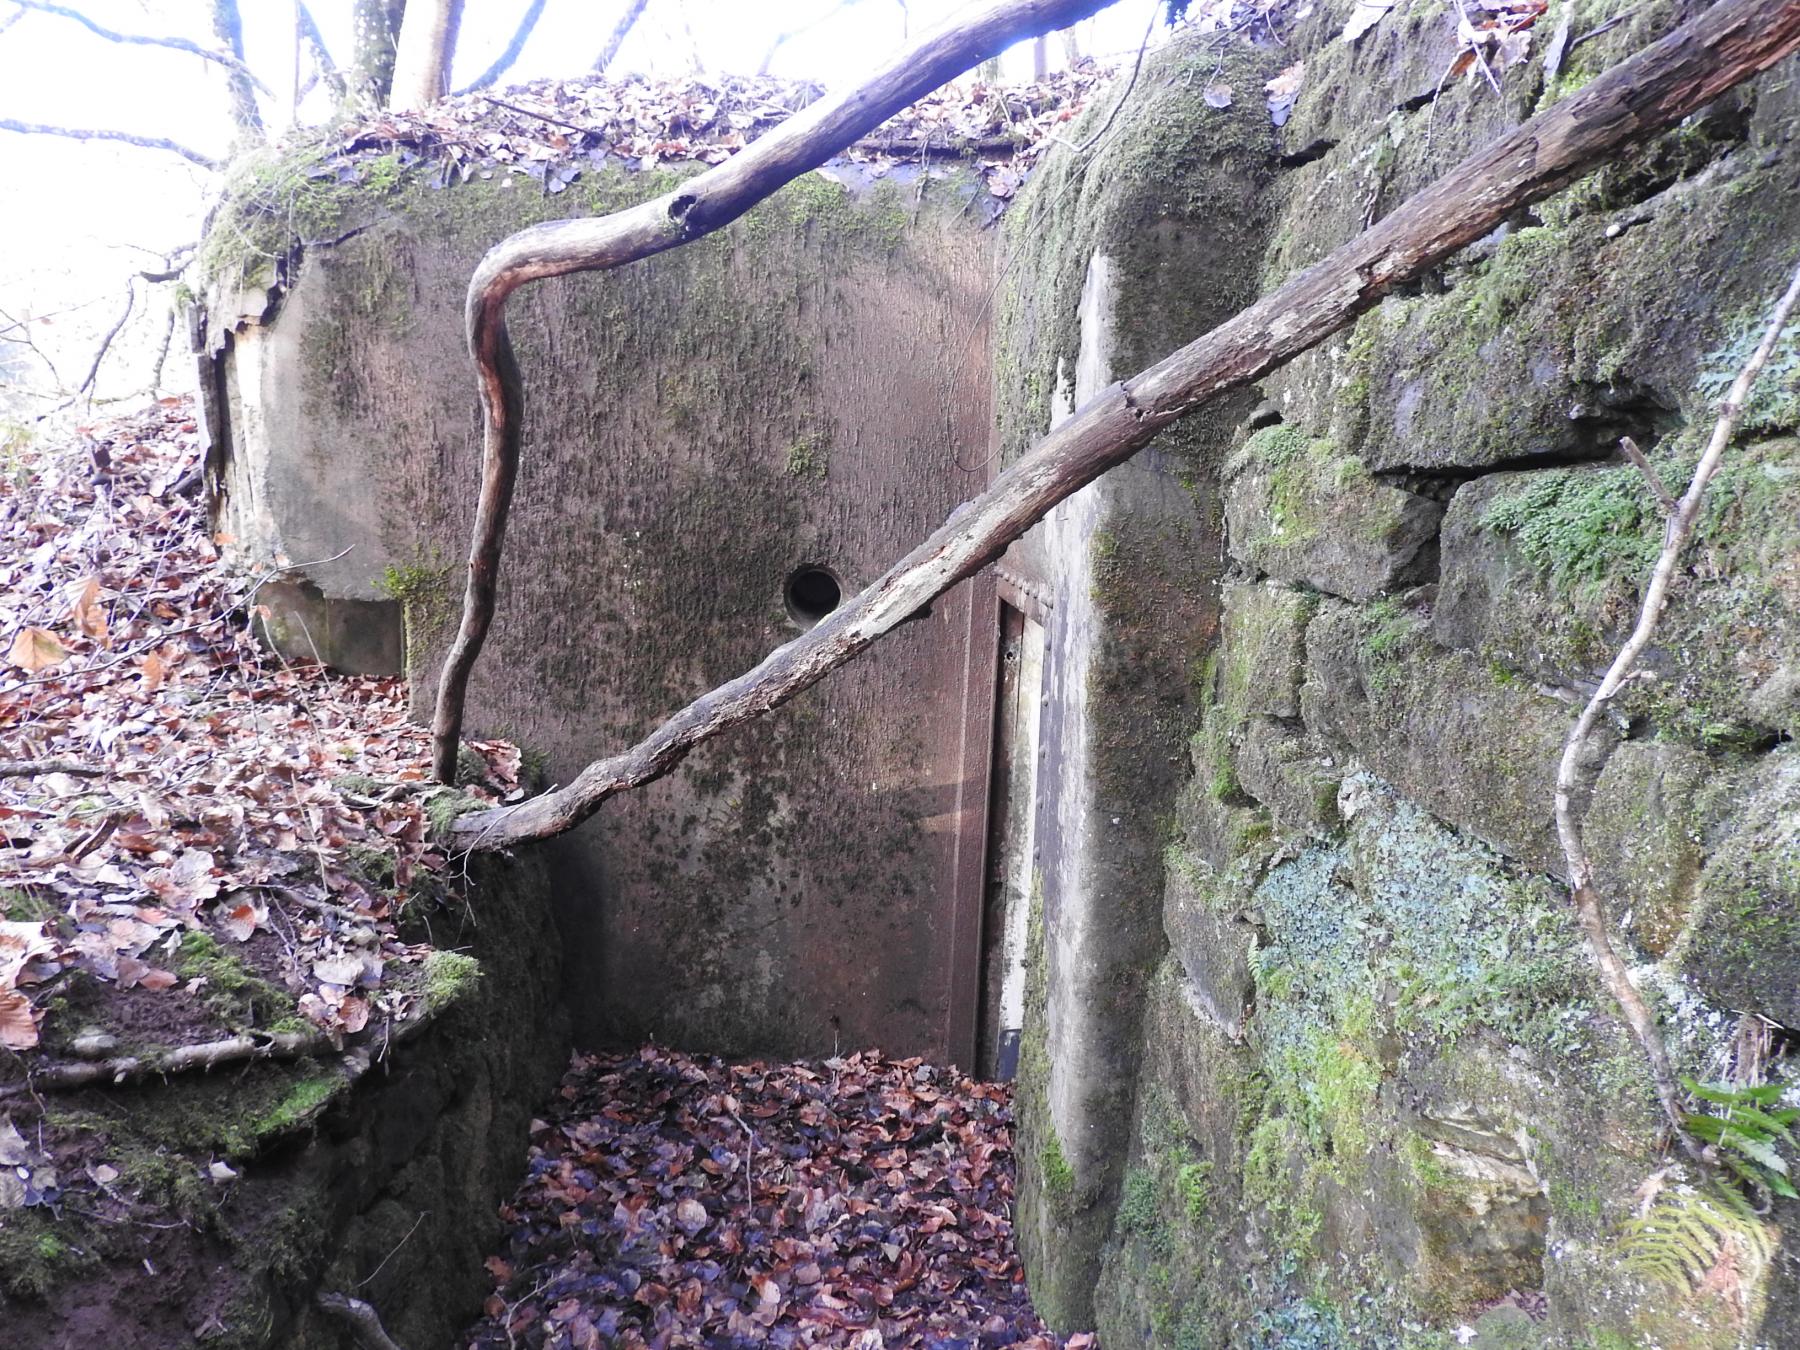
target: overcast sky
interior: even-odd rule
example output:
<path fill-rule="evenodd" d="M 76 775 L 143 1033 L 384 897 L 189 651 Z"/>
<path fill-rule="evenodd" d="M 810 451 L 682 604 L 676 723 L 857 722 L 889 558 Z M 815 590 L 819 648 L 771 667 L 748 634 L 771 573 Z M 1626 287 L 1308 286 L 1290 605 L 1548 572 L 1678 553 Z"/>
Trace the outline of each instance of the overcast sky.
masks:
<path fill-rule="evenodd" d="M 38 331 L 48 347 L 80 330 L 102 331 L 121 307 L 126 266 L 149 264 L 139 248 L 163 252 L 193 239 L 217 179 L 171 153 L 0 131 L 0 309 L 10 314 L 74 311 Z M 173 50 L 108 43 L 61 16 L 29 12 L 0 35 L 0 117 L 65 126 L 110 128 L 170 138 L 222 159 L 230 141 L 223 71 L 217 66 Z M 832 87 L 852 83 L 902 41 L 908 25 L 915 36 L 963 6 L 956 0 L 854 0 L 846 5 L 804 0 L 652 0 L 614 65 L 614 73 L 682 74 L 697 56 L 708 70 L 753 72 L 779 32 L 807 28 L 778 52 L 771 74 L 818 79 Z M 623 0 L 551 0 L 507 82 L 584 74 L 623 8 Z M 121 32 L 181 36 L 212 46 L 205 0 L 71 0 L 98 23 Z M 483 71 L 507 44 L 527 0 L 467 0 L 453 83 L 459 87 Z M 292 59 L 292 0 L 241 0 L 249 63 L 269 80 Z M 1122 0 L 1078 28 L 1084 52 L 1135 53 L 1157 0 Z M 341 61 L 349 57 L 350 0 L 309 0 L 331 52 Z M 1029 53 L 1022 49 L 1008 55 L 1003 70 L 1008 79 L 1029 77 Z M 322 117 L 328 110 L 321 95 L 306 110 Z M 0 0 L 0 22 L 12 10 Z"/>

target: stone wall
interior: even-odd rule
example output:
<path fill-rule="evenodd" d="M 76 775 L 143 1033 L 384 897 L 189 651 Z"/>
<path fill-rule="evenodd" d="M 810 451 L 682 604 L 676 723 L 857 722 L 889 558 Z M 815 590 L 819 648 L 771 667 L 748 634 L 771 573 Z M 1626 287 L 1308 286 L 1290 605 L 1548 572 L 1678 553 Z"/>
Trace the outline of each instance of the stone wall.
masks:
<path fill-rule="evenodd" d="M 1791 272 L 1800 225 L 1799 70 L 1792 61 L 1629 158 L 1520 216 L 1229 408 L 1088 490 L 1033 548 L 1087 561 L 1087 598 L 1052 614 L 1047 641 L 1060 660 L 1144 670 L 1148 684 L 1052 683 L 1045 727 L 1081 723 L 1087 746 L 1131 745 L 1135 769 L 1097 753 L 1060 778 L 1040 776 L 1039 835 L 1075 801 L 1118 802 L 1078 871 L 1045 849 L 1021 1087 L 1020 1233 L 1038 1306 L 1061 1327 L 1097 1324 L 1107 1345 L 1228 1346 L 1701 1346 L 1794 1344 L 1795 1260 L 1780 1238 L 1797 1211 L 1727 1215 L 1694 1283 L 1660 1286 L 1636 1268 L 1627 1222 L 1656 1203 L 1695 1205 L 1674 1183 L 1646 1071 L 1588 965 L 1562 886 L 1551 814 L 1555 759 L 1577 709 L 1627 630 L 1662 526 L 1648 489 L 1615 447 L 1629 433 L 1673 484 L 1684 484 L 1751 329 Z M 1319 5 L 1260 51 L 1184 37 L 1149 66 L 1079 188 L 1052 163 L 1014 208 L 1007 235 L 1018 261 L 1001 339 L 1001 419 L 1015 445 L 1050 425 L 1056 390 L 1093 347 L 1093 277 L 1112 276 L 1113 349 L 1102 381 L 1130 372 L 1347 239 L 1470 150 L 1673 25 L 1673 5 L 1553 4 L 1538 33 L 1594 31 L 1547 86 L 1541 54 L 1506 73 L 1503 92 L 1444 74 L 1456 51 L 1454 6 L 1403 4 L 1354 46 L 1339 39 L 1348 3 Z M 1714 1081 L 1745 1065 L 1740 1026 L 1793 1027 L 1800 958 L 1800 657 L 1800 361 L 1789 337 L 1779 378 L 1750 410 L 1646 668 L 1613 717 L 1589 829 L 1613 919 L 1687 1074 Z M 1104 578 L 1116 539 L 1164 538 L 1166 514 L 1127 486 L 1160 471 L 1185 485 L 1199 526 L 1175 574 L 1153 553 Z M 1307 65 L 1293 117 L 1272 128 L 1260 84 L 1299 59 Z M 1147 773 L 1158 749 L 1186 744 L 1181 775 Z M 1134 598 L 1154 603 L 1143 629 L 1128 620 Z"/>
<path fill-rule="evenodd" d="M 470 689 L 467 732 L 516 740 L 544 783 L 568 782 L 586 762 L 624 749 L 694 697 L 748 669 L 802 629 L 783 592 L 797 568 L 824 567 L 852 595 L 985 482 L 990 470 L 987 313 L 991 287 L 990 200 L 966 171 L 899 165 L 882 175 L 851 165 L 801 179 L 722 233 L 618 272 L 542 283 L 513 298 L 509 323 L 527 386 L 523 454 L 493 630 Z M 719 1052 L 827 1053 L 857 1044 L 967 1061 L 972 1050 L 993 643 L 977 588 L 961 588 L 884 644 L 881 652 L 745 730 L 701 747 L 665 780 L 619 799 L 556 850 L 571 1008 L 580 1040 L 634 1042 L 648 1035 Z M 459 609 L 479 457 L 473 378 L 462 345 L 462 294 L 483 250 L 529 222 L 608 209 L 665 190 L 693 165 L 644 173 L 583 162 L 563 193 L 507 171 L 443 185 L 422 164 L 366 159 L 252 166 L 235 253 L 232 227 L 216 228 L 214 331 L 224 528 L 250 564 L 303 563 L 301 581 L 264 593 L 281 644 L 355 670 L 393 661 L 403 642 L 416 715 L 428 719 L 440 662 Z M 271 215 L 300 241 L 258 243 Z"/>

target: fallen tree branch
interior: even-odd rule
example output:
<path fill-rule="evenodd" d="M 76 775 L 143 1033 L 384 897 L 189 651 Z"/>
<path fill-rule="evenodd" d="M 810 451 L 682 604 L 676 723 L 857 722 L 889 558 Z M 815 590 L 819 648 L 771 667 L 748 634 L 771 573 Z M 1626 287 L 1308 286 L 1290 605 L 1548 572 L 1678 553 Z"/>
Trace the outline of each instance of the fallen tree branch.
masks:
<path fill-rule="evenodd" d="M 365 1301 L 334 1292 L 320 1291 L 314 1299 L 321 1310 L 350 1324 L 355 1338 L 364 1350 L 402 1350 L 388 1335 L 376 1310 Z"/>
<path fill-rule="evenodd" d="M 0 778 L 37 776 L 53 773 L 60 773 L 81 777 L 101 777 L 107 771 L 102 767 L 75 760 L 50 758 L 29 760 L 0 759 Z"/>
<path fill-rule="evenodd" d="M 209 48 L 186 38 L 124 33 L 106 28 L 76 9 L 44 0 L 10 0 L 23 9 L 71 19 L 101 38 L 120 44 L 156 46 L 187 53 L 220 65 L 246 81 L 266 95 L 268 91 L 243 60 L 228 53 Z"/>
<path fill-rule="evenodd" d="M 177 142 L 166 138 L 144 136 L 108 129 L 76 128 L 34 123 L 8 118 L 0 118 L 0 129 L 26 134 L 50 135 L 83 140 L 104 140 L 172 152 L 203 168 L 216 172 L 222 168 L 221 162 Z"/>
<path fill-rule="evenodd" d="M 486 254 L 470 282 L 465 319 L 483 411 L 483 452 L 480 488 L 461 624 L 443 666 L 433 724 L 433 772 L 445 784 L 453 781 L 468 678 L 491 624 L 503 538 L 517 471 L 523 391 L 504 320 L 508 297 L 526 282 L 578 272 L 606 270 L 677 247 L 715 231 L 977 61 L 1023 37 L 1061 27 L 1103 7 L 1109 0 L 988 0 L 910 44 L 854 90 L 818 100 L 727 160 L 655 199 L 604 217 L 547 223 L 514 234 Z"/>
<path fill-rule="evenodd" d="M 1658 1099 L 1685 1151 L 1697 1161 L 1705 1161 L 1704 1150 L 1687 1129 L 1673 1065 L 1656 1021 L 1611 942 L 1603 901 L 1596 888 L 1577 802 L 1585 798 L 1602 764 L 1596 734 L 1607 706 L 1625 686 L 1665 610 L 1680 557 L 1696 526 L 1706 491 L 1735 433 L 1752 387 L 1764 367 L 1800 297 L 1799 268 L 1775 307 L 1764 336 L 1728 391 L 1712 433 L 1687 488 L 1666 519 L 1663 543 L 1645 590 L 1636 625 L 1571 729 L 1559 764 L 1555 795 L 1555 820 L 1568 871 L 1571 899 L 1604 986 L 1619 1006 L 1651 1069 Z M 1646 462 L 1639 464 L 1660 497 L 1668 496 Z"/>
<path fill-rule="evenodd" d="M 35 1067 L 24 1081 L 0 1085 L 0 1100 L 36 1092 L 63 1090 L 95 1085 L 134 1082 L 197 1070 L 207 1071 L 225 1064 L 244 1064 L 267 1060 L 289 1060 L 344 1052 L 344 1048 L 318 1029 L 292 1032 L 250 1033 L 143 1055 L 119 1056 L 101 1060 L 53 1063 Z M 412 1039 L 434 1021 L 439 1008 L 427 1005 L 419 1013 L 394 1025 L 384 1041 L 373 1026 L 357 1038 L 350 1052 L 378 1049 L 383 1055 L 391 1047 Z"/>
<path fill-rule="evenodd" d="M 696 745 L 788 701 L 858 654 L 944 591 L 986 565 L 1062 500 L 1147 444 L 1160 430 L 1225 391 L 1249 384 L 1345 326 L 1399 284 L 1488 233 L 1521 207 L 1545 197 L 1628 144 L 1642 141 L 1800 47 L 1800 0 L 1726 0 L 1473 155 L 1377 224 L 1245 311 L 1136 376 L 1099 393 L 867 589 L 749 672 L 699 698 L 626 753 L 588 765 L 569 785 L 522 803 L 458 816 L 447 833 L 461 849 L 493 849 L 563 833 L 591 815 L 607 798 L 667 774 Z M 502 445 L 516 453 L 517 376 L 495 308 L 521 281 L 571 263 L 565 250 L 532 251 L 529 232 L 503 244 L 477 274 L 471 293 L 471 329 L 505 365 L 483 366 L 494 501 L 482 502 L 462 636 L 440 692 L 435 752 L 454 756 L 467 663 L 485 628 L 510 478 Z M 650 217 L 676 206 L 691 216 L 698 202 L 664 199 L 623 216 L 576 224 L 605 239 L 654 240 L 660 227 Z"/>

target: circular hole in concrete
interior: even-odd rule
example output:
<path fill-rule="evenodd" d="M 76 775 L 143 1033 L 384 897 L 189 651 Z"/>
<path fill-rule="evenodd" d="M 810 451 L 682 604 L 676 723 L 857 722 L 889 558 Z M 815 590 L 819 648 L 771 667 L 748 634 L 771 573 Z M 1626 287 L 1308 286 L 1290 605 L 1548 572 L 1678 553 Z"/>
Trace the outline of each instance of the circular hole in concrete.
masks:
<path fill-rule="evenodd" d="M 785 603 L 791 619 L 804 628 L 810 628 L 839 606 L 842 596 L 840 582 L 828 569 L 815 565 L 804 565 L 794 570 L 787 579 L 785 590 Z"/>

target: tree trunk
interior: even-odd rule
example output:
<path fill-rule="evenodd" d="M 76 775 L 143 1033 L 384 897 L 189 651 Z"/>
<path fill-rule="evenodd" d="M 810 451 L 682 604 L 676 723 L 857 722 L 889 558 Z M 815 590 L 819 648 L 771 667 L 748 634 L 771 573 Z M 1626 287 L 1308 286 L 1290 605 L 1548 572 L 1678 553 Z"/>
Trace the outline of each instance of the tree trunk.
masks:
<path fill-rule="evenodd" d="M 695 745 L 789 701 L 995 558 L 1062 500 L 1147 444 L 1161 429 L 1226 391 L 1249 384 L 1353 321 L 1395 288 L 1631 144 L 1640 143 L 1800 47 L 1800 0 L 1726 0 L 1475 154 L 1370 229 L 1225 324 L 1092 399 L 870 587 L 751 671 L 693 702 L 629 752 L 589 765 L 570 785 L 515 806 L 464 814 L 451 826 L 452 841 L 463 849 L 492 849 L 562 833 L 592 814 L 612 794 L 648 783 L 673 769 Z M 811 161 L 825 127 L 856 126 L 840 99 L 817 105 L 739 156 L 662 199 L 602 220 L 558 223 L 520 233 L 490 253 L 470 284 L 470 327 L 488 420 L 483 489 L 462 632 L 446 666 L 433 738 L 437 772 L 453 771 L 466 671 L 490 618 L 501 531 L 516 464 L 520 391 L 503 324 L 504 297 L 528 279 L 608 266 L 667 248 L 731 218 Z M 966 43 L 943 58 L 965 60 L 983 49 Z M 780 147 L 759 159 L 753 151 L 779 137 Z M 892 65 L 870 83 L 885 90 Z"/>
<path fill-rule="evenodd" d="M 593 68 L 596 73 L 604 73 L 616 57 L 621 46 L 646 8 L 649 0 L 628 0 L 626 7 L 607 39 L 595 61 Z"/>
<path fill-rule="evenodd" d="M 392 86 L 399 35 L 407 0 L 354 0 L 352 58 L 346 79 L 347 101 L 354 110 L 367 111 L 386 106 Z"/>
<path fill-rule="evenodd" d="M 260 140 L 263 135 L 263 123 L 257 103 L 255 86 L 244 70 L 234 70 L 228 73 L 228 88 L 231 118 L 239 140 Z M 223 46 L 238 63 L 244 62 L 242 23 L 237 0 L 211 0 L 211 23 L 215 35 Z"/>
<path fill-rule="evenodd" d="M 464 0 L 410 0 L 400 29 L 389 106 L 396 109 L 416 109 L 428 107 L 446 95 Z"/>
<path fill-rule="evenodd" d="M 470 84 L 456 91 L 460 94 L 472 92 L 492 86 L 515 64 L 544 10 L 548 0 L 530 0 L 512 37 L 498 58 Z"/>

